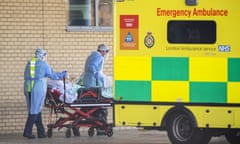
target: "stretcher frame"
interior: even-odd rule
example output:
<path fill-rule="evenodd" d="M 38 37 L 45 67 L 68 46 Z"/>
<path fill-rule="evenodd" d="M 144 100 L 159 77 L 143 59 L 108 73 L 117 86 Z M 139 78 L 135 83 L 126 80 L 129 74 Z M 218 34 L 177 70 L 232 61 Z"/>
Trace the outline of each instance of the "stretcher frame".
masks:
<path fill-rule="evenodd" d="M 47 135 L 48 137 L 52 137 L 53 129 L 57 129 L 59 130 L 63 128 L 67 128 L 65 135 L 68 139 L 72 135 L 71 128 L 75 136 L 80 136 L 79 128 L 82 127 L 88 127 L 88 135 L 92 137 L 95 133 L 95 129 L 97 131 L 97 135 L 106 135 L 110 138 L 113 134 L 113 124 L 107 122 L 107 116 L 105 121 L 104 119 L 95 115 L 98 112 L 102 112 L 100 111 L 104 108 L 113 107 L 113 105 L 112 101 L 108 102 L 98 103 L 73 103 L 69 104 L 65 103 L 65 99 L 66 95 L 64 90 L 64 102 L 60 102 L 60 100 L 56 98 L 52 92 L 51 93 L 51 89 L 48 89 L 46 96 L 45 102 L 45 106 L 49 108 L 49 117 L 47 126 L 48 128 Z M 55 122 L 53 122 L 52 118 L 54 113 L 55 115 Z M 65 117 L 58 117 L 58 114 L 61 114 Z M 65 90 L 65 79 L 64 81 L 64 88 Z"/>

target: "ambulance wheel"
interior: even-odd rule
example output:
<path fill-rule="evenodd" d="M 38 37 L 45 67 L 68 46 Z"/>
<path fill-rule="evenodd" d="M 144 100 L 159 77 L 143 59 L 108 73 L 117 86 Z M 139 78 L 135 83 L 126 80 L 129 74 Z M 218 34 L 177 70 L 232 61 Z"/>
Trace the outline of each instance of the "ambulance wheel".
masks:
<path fill-rule="evenodd" d="M 90 127 L 88 131 L 88 135 L 91 137 L 94 136 L 94 128 L 92 127 Z"/>
<path fill-rule="evenodd" d="M 69 128 L 68 127 L 65 134 L 66 138 L 72 137 L 71 136 L 71 129 Z"/>
<path fill-rule="evenodd" d="M 108 137 L 112 137 L 113 135 L 113 131 L 112 127 L 109 127 L 107 131 L 107 135 Z"/>
<path fill-rule="evenodd" d="M 225 135 L 225 136 L 229 143 L 230 141 L 230 144 L 239 144 L 240 140 L 240 129 L 231 129 L 233 130 L 229 130 Z"/>
<path fill-rule="evenodd" d="M 188 115 L 187 113 L 181 112 L 177 112 L 169 116 L 167 127 L 167 131 L 169 139 L 172 143 L 181 144 L 206 144 L 210 141 L 206 139 L 203 140 L 204 136 L 204 135 L 203 131 L 198 128 L 195 127 L 193 118 Z"/>
<path fill-rule="evenodd" d="M 47 132 L 47 135 L 50 139 L 52 136 L 52 129 L 50 127 Z"/>

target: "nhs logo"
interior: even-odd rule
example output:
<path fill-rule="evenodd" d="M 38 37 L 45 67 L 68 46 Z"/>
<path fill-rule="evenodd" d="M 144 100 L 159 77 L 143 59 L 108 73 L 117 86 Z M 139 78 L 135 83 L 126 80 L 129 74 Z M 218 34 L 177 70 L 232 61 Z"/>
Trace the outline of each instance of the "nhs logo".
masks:
<path fill-rule="evenodd" d="M 218 51 L 221 52 L 230 52 L 230 46 L 228 45 L 219 45 L 218 47 Z"/>

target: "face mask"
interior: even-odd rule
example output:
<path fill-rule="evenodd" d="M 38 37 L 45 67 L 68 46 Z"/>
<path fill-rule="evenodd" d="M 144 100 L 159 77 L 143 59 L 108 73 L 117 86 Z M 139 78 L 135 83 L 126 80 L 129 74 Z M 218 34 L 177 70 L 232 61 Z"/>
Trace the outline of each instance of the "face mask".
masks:
<path fill-rule="evenodd" d="M 110 53 L 106 53 L 104 56 L 104 60 L 108 60 L 109 54 Z"/>
<path fill-rule="evenodd" d="M 43 56 L 42 59 L 43 61 L 47 61 L 47 57 L 45 56 Z"/>

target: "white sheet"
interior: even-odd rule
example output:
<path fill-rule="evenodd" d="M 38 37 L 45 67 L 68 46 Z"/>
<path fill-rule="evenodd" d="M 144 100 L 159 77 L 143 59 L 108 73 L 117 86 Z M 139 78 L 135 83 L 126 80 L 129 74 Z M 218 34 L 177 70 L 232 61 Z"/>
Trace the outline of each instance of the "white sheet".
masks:
<path fill-rule="evenodd" d="M 78 95 L 77 92 L 77 90 L 82 86 L 75 84 L 70 83 L 72 82 L 65 82 L 66 93 L 65 102 L 68 103 L 72 103 L 76 100 Z M 59 99 L 64 102 L 64 85 L 62 80 L 54 80 L 48 79 L 47 82 L 48 87 L 51 87 L 52 89 L 52 91 L 56 89 L 57 90 L 62 94 L 60 96 Z"/>

